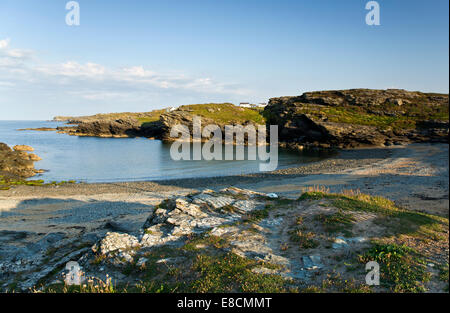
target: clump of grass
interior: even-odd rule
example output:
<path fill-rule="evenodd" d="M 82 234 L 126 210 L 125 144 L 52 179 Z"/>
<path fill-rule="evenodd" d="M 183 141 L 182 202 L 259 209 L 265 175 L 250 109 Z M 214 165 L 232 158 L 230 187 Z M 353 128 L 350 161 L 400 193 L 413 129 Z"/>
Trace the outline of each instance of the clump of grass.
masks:
<path fill-rule="evenodd" d="M 424 292 L 426 289 L 424 284 L 430 280 L 431 276 L 426 270 L 424 259 L 413 249 L 403 245 L 389 244 L 391 245 L 381 244 L 377 244 L 364 254 L 359 256 L 359 262 L 366 263 L 370 261 L 377 261 L 380 265 L 380 281 L 381 285 L 388 288 L 394 292 Z"/>
<path fill-rule="evenodd" d="M 303 231 L 303 230 L 299 228 L 295 228 L 294 230 L 289 231 L 290 239 L 292 241 L 298 244 L 301 249 L 308 249 L 315 248 L 319 246 L 319 242 L 313 238 L 317 236 L 312 232 Z"/>
<path fill-rule="evenodd" d="M 358 283 L 353 279 L 343 279 L 340 273 L 333 272 L 329 274 L 328 273 L 326 279 L 323 280 L 321 286 L 309 286 L 301 290 L 302 293 L 326 293 L 330 292 L 349 293 L 371 293 L 372 291 L 369 286 L 364 284 Z"/>
<path fill-rule="evenodd" d="M 439 278 L 440 280 L 448 283 L 449 281 L 449 265 L 448 263 L 441 266 L 440 267 L 440 271 Z"/>
<path fill-rule="evenodd" d="M 243 218 L 244 222 L 249 223 L 255 223 L 261 221 L 261 220 L 266 218 L 269 217 L 269 212 L 272 208 L 272 206 L 268 205 L 263 209 L 255 210 L 254 210 L 244 215 Z"/>
<path fill-rule="evenodd" d="M 213 256 L 202 254 L 197 256 L 192 267 L 198 274 L 199 278 L 192 283 L 191 287 L 194 292 L 283 292 L 287 291 L 284 279 L 278 275 L 259 274 L 252 272 L 252 269 L 259 265 L 256 261 L 241 257 L 232 253 L 228 253 L 224 255 Z M 269 267 L 269 264 L 261 264 L 265 267 Z"/>
<path fill-rule="evenodd" d="M 350 213 L 346 213 L 342 210 L 338 210 L 336 213 L 330 214 L 323 214 L 325 213 L 317 214 L 314 218 L 314 220 L 319 221 L 323 226 L 326 232 L 331 233 L 337 233 L 342 232 L 347 236 L 351 236 L 352 234 L 351 230 L 355 221 L 354 217 Z"/>
<path fill-rule="evenodd" d="M 102 254 L 99 254 L 95 255 L 95 256 L 90 263 L 94 265 L 97 265 L 101 263 L 106 259 L 106 255 Z"/>
<path fill-rule="evenodd" d="M 439 266 L 439 280 L 440 280 L 446 283 L 446 287 L 445 285 L 444 290 L 446 292 L 449 292 L 449 264 L 447 263 Z"/>
<path fill-rule="evenodd" d="M 302 225 L 304 221 L 304 220 L 303 216 L 298 216 L 300 217 L 297 217 L 295 221 L 296 225 Z"/>
<path fill-rule="evenodd" d="M 191 238 L 189 238 L 183 247 L 184 250 L 191 251 L 195 251 L 200 249 L 196 247 L 199 246 L 208 246 L 213 247 L 217 249 L 221 249 L 225 248 L 229 246 L 229 242 L 225 239 L 221 237 L 210 235 L 198 235 L 200 236 L 195 236 Z"/>

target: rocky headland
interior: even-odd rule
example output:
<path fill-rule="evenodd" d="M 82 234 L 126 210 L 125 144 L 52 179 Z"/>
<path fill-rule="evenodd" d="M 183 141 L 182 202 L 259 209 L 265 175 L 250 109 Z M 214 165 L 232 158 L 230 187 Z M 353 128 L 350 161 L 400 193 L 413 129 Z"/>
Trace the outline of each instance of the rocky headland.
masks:
<path fill-rule="evenodd" d="M 307 92 L 299 96 L 271 98 L 265 110 L 239 107 L 229 103 L 219 104 L 188 105 L 177 108 L 141 113 L 121 113 L 103 114 L 81 117 L 54 117 L 58 121 L 64 120 L 76 126 L 65 126 L 55 128 L 60 132 L 78 136 L 117 137 L 134 137 L 138 136 L 169 141 L 175 139 L 170 136 L 170 129 L 177 124 L 186 125 L 192 131 L 192 121 L 194 116 L 200 117 L 202 125 L 217 124 L 223 131 L 225 125 L 279 125 L 279 140 L 282 146 L 297 149 L 306 147 L 339 148 L 398 145 L 416 142 L 448 142 L 449 117 L 448 112 L 448 94 L 413 92 L 397 89 L 380 90 L 362 89 L 345 90 Z"/>
<path fill-rule="evenodd" d="M 280 141 L 293 145 L 311 144 L 326 147 L 333 146 L 338 147 L 385 146 L 418 142 L 441 142 L 448 143 L 449 118 L 448 111 L 449 97 L 445 94 L 424 93 L 393 89 L 383 90 L 357 89 L 345 90 L 308 92 L 296 97 L 288 97 L 272 98 L 263 113 L 268 123 L 278 125 Z"/>

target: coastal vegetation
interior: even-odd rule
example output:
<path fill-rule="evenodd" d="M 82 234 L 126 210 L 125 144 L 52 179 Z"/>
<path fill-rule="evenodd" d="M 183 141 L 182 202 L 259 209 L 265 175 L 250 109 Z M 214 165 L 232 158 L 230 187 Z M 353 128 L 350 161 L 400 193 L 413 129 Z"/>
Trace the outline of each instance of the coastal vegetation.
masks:
<path fill-rule="evenodd" d="M 168 200 L 156 207 L 144 226 L 144 238 L 164 238 L 158 229 L 166 228 L 172 223 L 182 223 L 177 213 L 161 224 L 163 216 L 172 210 L 190 212 L 191 217 L 204 218 L 207 211 L 210 218 L 241 215 L 244 221 L 249 214 L 243 214 L 239 206 L 264 202 L 265 206 L 255 210 L 266 212 L 256 219 L 240 223 L 226 223 L 202 233 L 192 233 L 178 237 L 182 244 L 169 244 L 145 246 L 144 240 L 137 246 L 116 250 L 106 247 L 106 242 L 112 243 L 111 238 L 96 245 L 102 249 L 111 249 L 111 253 L 96 249 L 86 255 L 88 262 L 83 266 L 90 273 L 97 272 L 99 268 L 106 268 L 109 274 L 104 280 L 90 276 L 82 286 L 69 286 L 62 283 L 45 283 L 55 279 L 61 269 L 43 280 L 41 286 L 36 286 L 34 292 L 223 292 L 300 292 L 304 293 L 333 292 L 363 293 L 372 292 L 408 292 L 445 291 L 448 280 L 448 262 L 439 255 L 438 250 L 448 245 L 448 218 L 404 209 L 397 206 L 391 200 L 378 196 L 373 196 L 350 190 L 332 194 L 324 187 L 311 187 L 296 200 L 282 198 L 270 199 L 257 194 L 253 195 L 244 190 L 232 189 L 236 197 L 230 197 L 229 191 L 196 193 L 179 200 Z M 380 286 L 371 286 L 364 284 L 365 264 L 371 260 L 380 264 Z M 195 199 L 208 199 L 204 206 L 191 205 Z M 117 271 L 123 277 L 123 281 L 111 279 L 118 276 Z M 123 233 L 115 238 L 132 238 Z M 223 205 L 228 201 L 234 198 L 234 204 Z M 281 241 L 281 246 L 269 244 Z M 267 257 L 255 258 L 253 254 Z"/>
<path fill-rule="evenodd" d="M 18 186 L 22 185 L 27 186 L 58 186 L 66 184 L 75 184 L 76 182 L 75 180 L 61 181 L 57 181 L 45 182 L 44 180 L 40 179 L 16 179 L 9 177 L 1 175 L 0 176 L 0 190 L 8 190 L 13 186 Z"/>

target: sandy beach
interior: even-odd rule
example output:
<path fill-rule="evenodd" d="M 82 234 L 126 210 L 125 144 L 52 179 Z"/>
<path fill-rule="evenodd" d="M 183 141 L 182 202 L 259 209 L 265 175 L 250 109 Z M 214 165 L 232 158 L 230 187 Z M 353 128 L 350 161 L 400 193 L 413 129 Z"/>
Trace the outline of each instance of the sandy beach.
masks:
<path fill-rule="evenodd" d="M 217 190 L 225 187 L 234 186 L 268 193 L 273 192 L 292 199 L 297 198 L 307 186 L 324 186 L 335 192 L 350 189 L 373 195 L 381 195 L 395 201 L 397 205 L 408 209 L 436 214 L 447 217 L 449 212 L 448 185 L 448 144 L 415 144 L 407 146 L 397 146 L 390 148 L 379 148 L 344 150 L 332 158 L 298 167 L 268 173 L 210 178 L 187 179 L 151 182 L 138 182 L 95 184 L 69 184 L 58 186 L 17 186 L 10 190 L 0 191 L 0 231 L 22 231 L 35 235 L 27 236 L 27 240 L 33 240 L 51 232 L 64 232 L 66 235 L 108 231 L 109 221 L 131 230 L 139 228 L 142 224 L 153 206 L 168 197 L 187 194 L 207 188 Z"/>

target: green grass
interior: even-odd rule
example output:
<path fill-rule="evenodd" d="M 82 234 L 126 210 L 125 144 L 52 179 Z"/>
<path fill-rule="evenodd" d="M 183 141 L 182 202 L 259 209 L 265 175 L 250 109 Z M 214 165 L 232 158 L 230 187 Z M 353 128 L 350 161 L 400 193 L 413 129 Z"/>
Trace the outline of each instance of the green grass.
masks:
<path fill-rule="evenodd" d="M 198 246 L 203 246 L 202 245 L 216 248 L 217 249 L 221 249 L 226 248 L 230 245 L 229 244 L 225 239 L 217 236 L 207 235 L 197 235 L 199 236 L 194 236 L 191 238 L 189 238 L 183 247 L 184 250 L 191 251 L 196 251 L 201 249 L 196 247 Z"/>
<path fill-rule="evenodd" d="M 191 256 L 194 261 L 185 263 L 180 268 L 155 262 L 162 257 L 160 249 L 156 251 L 151 252 L 145 257 L 149 259 L 145 268 L 130 267 L 125 269 L 128 275 L 140 272 L 142 278 L 141 282 L 130 285 L 124 284 L 115 285 L 113 281 L 102 281 L 98 279 L 91 280 L 80 286 L 67 286 L 62 283 L 54 284 L 46 287 L 41 291 L 35 292 L 58 293 L 141 293 L 184 292 L 284 292 L 289 290 L 286 286 L 286 281 L 278 275 L 259 274 L 251 272 L 253 268 L 263 266 L 270 269 L 277 269 L 276 265 L 258 262 L 244 258 L 232 253 L 212 255 L 198 254 Z"/>
<path fill-rule="evenodd" d="M 337 208 L 343 212 L 348 211 L 374 213 L 379 216 L 376 222 L 387 227 L 388 234 L 393 235 L 406 234 L 418 237 L 427 240 L 441 240 L 445 234 L 445 228 L 448 228 L 448 218 L 441 217 L 425 213 L 407 210 L 399 208 L 390 200 L 379 196 L 373 196 L 362 194 L 352 195 L 348 195 L 319 192 L 308 192 L 301 194 L 299 201 L 310 200 L 328 199 L 331 205 Z"/>
<path fill-rule="evenodd" d="M 261 115 L 259 110 L 248 108 L 244 108 L 234 105 L 230 103 L 209 103 L 207 104 L 201 104 L 185 105 L 180 107 L 180 109 L 188 110 L 192 115 L 196 115 L 212 119 L 220 123 L 232 123 L 230 122 L 243 123 L 247 121 L 252 122 L 256 124 L 265 124 L 265 118 Z"/>
<path fill-rule="evenodd" d="M 160 117 L 160 115 L 166 112 L 166 109 L 162 109 L 160 110 L 156 110 L 149 112 L 144 113 L 144 116 L 137 117 L 137 120 L 142 124 L 140 125 L 145 126 L 146 123 L 152 123 L 158 121 Z"/>
<path fill-rule="evenodd" d="M 142 123 L 149 122 L 153 122 L 159 120 L 159 116 L 167 110 L 165 109 L 161 109 L 159 110 L 155 110 L 147 112 L 129 112 L 107 113 L 102 113 L 89 116 L 71 117 L 65 117 L 72 120 L 79 120 L 88 122 L 98 120 L 106 120 L 129 119 L 136 119 Z"/>
<path fill-rule="evenodd" d="M 440 272 L 439 275 L 439 279 L 447 283 L 449 282 L 449 263 L 442 265 L 439 268 Z"/>
<path fill-rule="evenodd" d="M 311 115 L 315 117 L 326 116 L 330 122 L 335 122 L 370 126 L 374 126 L 383 129 L 415 129 L 418 121 L 433 119 L 448 121 L 449 115 L 448 106 L 437 106 L 421 105 L 423 106 L 409 105 L 397 106 L 393 104 L 385 104 L 375 108 L 379 111 L 384 111 L 395 115 L 395 116 L 372 113 L 365 108 L 360 106 L 344 105 L 346 106 L 332 106 L 334 107 L 306 104 L 302 104 L 297 113 L 302 113 Z"/>
<path fill-rule="evenodd" d="M 260 221 L 268 217 L 269 217 L 269 212 L 272 208 L 271 206 L 267 206 L 263 209 L 254 210 L 248 213 L 243 216 L 243 219 L 245 223 L 255 223 Z"/>
<path fill-rule="evenodd" d="M 338 212 L 331 214 L 317 214 L 314 218 L 314 220 L 319 221 L 323 226 L 326 232 L 331 233 L 339 233 L 339 232 L 343 233 L 347 236 L 352 236 L 351 229 L 355 220 L 352 215 L 352 214 L 344 212 L 341 208 Z"/>
<path fill-rule="evenodd" d="M 258 274 L 251 271 L 252 269 L 261 265 L 265 267 L 271 267 L 267 264 L 259 264 L 256 261 L 241 257 L 232 253 L 228 253 L 224 255 L 212 256 L 204 254 L 198 255 L 192 267 L 200 276 L 192 284 L 192 291 L 201 293 L 210 292 L 283 292 L 287 291 L 285 284 L 285 280 L 281 277 L 277 275 Z"/>
<path fill-rule="evenodd" d="M 65 181 L 54 181 L 47 183 L 44 182 L 44 180 L 35 180 L 17 179 L 11 178 L 4 176 L 0 175 L 0 190 L 8 190 L 13 186 L 25 185 L 28 186 L 57 186 L 67 184 L 73 184 L 77 182 L 73 180 Z"/>
<path fill-rule="evenodd" d="M 309 286 L 301 290 L 301 293 L 328 293 L 332 292 L 345 293 L 372 293 L 370 286 L 356 282 L 354 279 L 343 279 L 340 273 L 333 272 L 328 274 L 326 279 L 323 280 L 321 286 Z"/>
<path fill-rule="evenodd" d="M 255 124 L 265 124 L 265 119 L 261 114 L 261 109 L 244 108 L 228 103 L 207 103 L 205 104 L 193 104 L 180 106 L 180 110 L 188 111 L 190 114 L 212 119 L 218 123 L 222 124 L 235 122 L 240 124 L 249 121 Z M 98 114 L 90 116 L 76 117 L 70 118 L 72 119 L 86 121 L 102 120 L 135 119 L 144 127 L 149 126 L 160 119 L 161 114 L 166 113 L 168 109 L 160 109 L 147 112 L 130 112 L 114 113 Z"/>
<path fill-rule="evenodd" d="M 359 257 L 359 262 L 364 263 L 375 261 L 380 264 L 380 284 L 394 292 L 426 292 L 425 283 L 430 280 L 431 274 L 426 271 L 426 262 L 415 250 L 404 245 L 400 245 L 392 244 L 388 245 L 384 244 L 378 244 Z"/>
<path fill-rule="evenodd" d="M 293 230 L 289 231 L 290 239 L 292 241 L 298 244 L 299 248 L 302 249 L 308 249 L 315 248 L 319 246 L 319 242 L 313 238 L 317 236 L 312 232 L 305 231 L 298 227 Z"/>

